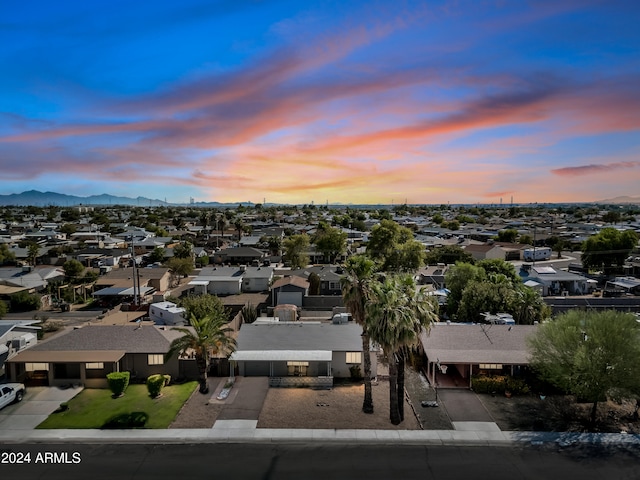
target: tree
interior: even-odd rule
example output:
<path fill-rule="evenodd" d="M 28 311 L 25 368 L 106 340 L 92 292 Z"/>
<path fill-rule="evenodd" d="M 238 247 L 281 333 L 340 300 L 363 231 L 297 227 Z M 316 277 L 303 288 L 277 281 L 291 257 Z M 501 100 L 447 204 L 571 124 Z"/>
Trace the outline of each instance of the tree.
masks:
<path fill-rule="evenodd" d="M 153 251 L 150 253 L 148 257 L 149 263 L 152 263 L 163 262 L 165 257 L 165 249 L 161 247 L 155 247 Z"/>
<path fill-rule="evenodd" d="M 473 264 L 474 262 L 473 256 L 457 245 L 447 245 L 435 248 L 426 254 L 425 259 L 425 264 L 430 265 L 435 265 L 439 263 L 450 264 L 454 264 L 457 262 L 463 262 Z"/>
<path fill-rule="evenodd" d="M 336 261 L 337 257 L 345 252 L 347 243 L 347 234 L 336 228 L 330 226 L 323 222 L 321 222 L 313 241 L 318 249 L 330 263 Z"/>
<path fill-rule="evenodd" d="M 607 227 L 602 229 L 599 233 L 590 237 L 584 242 L 582 250 L 583 251 L 582 262 L 585 267 L 591 269 L 602 269 L 606 273 L 612 273 L 620 270 L 629 254 L 638 245 L 638 236 L 633 230 L 627 230 L 623 232 L 611 227 Z"/>
<path fill-rule="evenodd" d="M 590 418 L 591 426 L 595 425 L 598 403 L 607 399 L 619 400 L 629 398 L 640 398 L 640 327 L 633 314 L 612 311 L 592 312 L 573 310 L 559 316 L 555 320 L 543 323 L 530 341 L 531 351 L 531 365 L 543 379 L 584 401 L 592 403 Z"/>
<path fill-rule="evenodd" d="M 228 314 L 224 306 L 221 301 L 217 296 L 209 294 L 205 294 L 201 295 L 189 295 L 180 299 L 179 304 L 181 307 L 185 309 L 185 318 L 189 318 L 193 315 L 199 318 L 207 316 L 211 316 L 215 317 L 220 316 L 224 316 L 224 318 L 228 318 Z"/>
<path fill-rule="evenodd" d="M 193 259 L 193 244 L 186 241 L 181 242 L 173 248 L 174 257 L 181 259 L 188 259 L 186 258 Z"/>
<path fill-rule="evenodd" d="M 63 269 L 67 278 L 72 281 L 80 277 L 85 268 L 82 263 L 75 259 L 71 259 L 66 261 L 63 265 Z"/>
<path fill-rule="evenodd" d="M 308 265 L 309 259 L 305 252 L 310 243 L 309 235 L 304 234 L 296 234 L 284 240 L 283 244 L 286 258 L 290 262 L 293 269 L 303 268 Z"/>
<path fill-rule="evenodd" d="M 183 336 L 173 340 L 165 357 L 165 362 L 177 354 L 184 355 L 189 352 L 193 352 L 198 370 L 199 391 L 203 394 L 208 393 L 209 389 L 207 379 L 210 357 L 218 353 L 231 353 L 235 350 L 236 342 L 230 335 L 232 330 L 227 324 L 226 316 L 218 315 L 209 315 L 200 317 L 190 314 L 189 321 L 192 329 L 182 328 L 172 328 L 184 334 Z"/>
<path fill-rule="evenodd" d="M 509 243 L 514 243 L 516 240 L 518 236 L 518 231 L 515 229 L 507 229 L 503 230 L 500 230 L 496 238 L 497 241 Z"/>
<path fill-rule="evenodd" d="M 370 338 L 368 331 L 368 324 L 366 316 L 366 307 L 369 302 L 369 285 L 374 274 L 376 265 L 374 261 L 363 255 L 355 255 L 347 259 L 345 267 L 346 275 L 341 278 L 341 287 L 344 304 L 356 323 L 362 327 L 362 346 L 364 374 L 364 399 L 362 409 L 364 413 L 373 413 L 374 409 L 372 395 L 371 377 Z"/>
<path fill-rule="evenodd" d="M 447 297 L 447 312 L 451 315 L 456 315 L 465 289 L 468 283 L 475 281 L 479 282 L 485 280 L 486 276 L 485 272 L 482 268 L 466 263 L 459 262 L 453 267 L 449 269 L 445 275 L 445 286 L 451 291 Z"/>
<path fill-rule="evenodd" d="M 166 265 L 169 269 L 173 277 L 172 285 L 180 285 L 180 279 L 189 275 L 193 271 L 194 267 L 193 260 L 190 258 L 179 258 L 175 257 L 168 260 Z"/>
<path fill-rule="evenodd" d="M 4 317 L 7 313 L 8 310 L 7 305 L 3 300 L 0 300 L 0 319 Z"/>
<path fill-rule="evenodd" d="M 411 230 L 398 224 L 394 221 L 385 219 L 373 228 L 369 240 L 366 251 L 373 259 L 381 262 L 381 269 L 385 271 L 396 272 L 411 272 L 417 270 L 424 262 L 425 250 L 421 243 L 415 240 Z"/>
<path fill-rule="evenodd" d="M 14 294 L 10 296 L 11 310 L 14 312 L 23 312 L 28 311 L 39 310 L 41 306 L 41 299 L 40 295 L 36 294 L 30 294 L 26 291 L 22 291 Z"/>
<path fill-rule="evenodd" d="M 1 244 L 0 245 L 0 265 L 2 265 L 6 263 L 15 263 L 15 253 L 11 251 L 7 245 L 3 243 Z"/>
<path fill-rule="evenodd" d="M 532 236 L 528 234 L 523 234 L 518 238 L 518 242 L 519 244 L 528 245 L 533 245 L 533 243 L 534 241 Z"/>
<path fill-rule="evenodd" d="M 397 425 L 404 420 L 404 372 L 407 349 L 419 343 L 419 336 L 424 329 L 428 329 L 433 321 L 437 319 L 437 304 L 433 296 L 427 295 L 424 289 L 417 289 L 411 275 L 388 276 L 382 280 L 371 283 L 370 288 L 370 301 L 366 304 L 367 328 L 372 340 L 381 345 L 387 358 L 389 366 L 389 378 L 390 420 L 392 424 Z"/>
<path fill-rule="evenodd" d="M 35 266 L 39 255 L 39 252 L 40 248 L 38 244 L 34 242 L 28 244 L 28 253 L 27 257 L 29 264 Z"/>
<path fill-rule="evenodd" d="M 308 279 L 307 279 L 310 285 L 309 288 L 309 295 L 320 295 L 321 278 L 320 277 L 316 272 L 311 272 L 309 275 Z"/>

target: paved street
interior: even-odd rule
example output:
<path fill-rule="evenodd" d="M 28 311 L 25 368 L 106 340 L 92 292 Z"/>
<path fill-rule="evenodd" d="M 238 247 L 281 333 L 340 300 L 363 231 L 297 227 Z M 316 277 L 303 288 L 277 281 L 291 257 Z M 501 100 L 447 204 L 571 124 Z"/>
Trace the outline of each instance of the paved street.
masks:
<path fill-rule="evenodd" d="M 89 478 L 93 480 L 118 478 L 137 479 L 181 478 L 280 479 L 331 480 L 360 478 L 370 480 L 385 479 L 460 479 L 523 480 L 571 479 L 592 480 L 631 479 L 640 477 L 640 464 L 637 453 L 619 449 L 611 450 L 591 446 L 578 449 L 499 447 L 358 445 L 331 445 L 315 443 L 298 445 L 248 444 L 131 445 L 127 444 L 87 445 L 67 444 L 48 445 L 44 444 L 3 446 L 1 452 L 30 453 L 30 463 L 18 465 L 3 464 L 1 468 L 3 477 L 25 480 L 39 478 Z M 66 459 L 67 464 L 36 464 L 35 459 L 47 452 L 57 452 L 59 460 Z"/>

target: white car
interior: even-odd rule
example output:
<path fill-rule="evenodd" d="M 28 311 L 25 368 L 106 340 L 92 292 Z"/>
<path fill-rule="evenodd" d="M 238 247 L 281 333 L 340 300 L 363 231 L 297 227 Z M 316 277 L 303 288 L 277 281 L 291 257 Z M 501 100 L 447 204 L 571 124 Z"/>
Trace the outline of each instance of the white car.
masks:
<path fill-rule="evenodd" d="M 9 404 L 16 402 L 20 402 L 23 398 L 26 391 L 25 385 L 18 383 L 9 383 L 0 385 L 0 409 L 4 407 Z"/>

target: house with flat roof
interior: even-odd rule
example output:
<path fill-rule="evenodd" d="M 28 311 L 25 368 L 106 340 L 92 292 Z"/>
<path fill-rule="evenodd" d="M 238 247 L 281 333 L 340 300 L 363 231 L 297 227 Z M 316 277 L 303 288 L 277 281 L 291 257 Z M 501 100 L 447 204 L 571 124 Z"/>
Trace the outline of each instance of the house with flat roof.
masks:
<path fill-rule="evenodd" d="M 316 322 L 258 322 L 242 325 L 237 337 L 237 347 L 230 360 L 237 363 L 239 374 L 246 376 L 267 376 L 271 386 L 329 386 L 333 384 L 333 378 L 349 378 L 351 374 L 350 367 L 357 366 L 363 371 L 363 354 L 370 355 L 372 362 L 372 376 L 377 375 L 376 352 L 362 352 L 362 328 L 355 323 L 339 324 Z"/>

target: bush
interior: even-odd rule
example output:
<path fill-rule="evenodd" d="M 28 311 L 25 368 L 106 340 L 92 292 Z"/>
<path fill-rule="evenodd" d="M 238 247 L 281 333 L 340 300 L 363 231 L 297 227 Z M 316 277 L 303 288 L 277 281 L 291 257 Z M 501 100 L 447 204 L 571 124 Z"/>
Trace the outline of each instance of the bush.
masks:
<path fill-rule="evenodd" d="M 349 367 L 350 373 L 350 377 L 352 381 L 359 381 L 363 379 L 363 377 L 361 371 L 360 365 L 353 365 Z"/>
<path fill-rule="evenodd" d="M 503 394 L 507 391 L 514 395 L 520 395 L 529 393 L 529 388 L 525 381 L 521 379 L 508 376 L 499 375 L 493 376 L 478 375 L 472 377 L 472 389 L 478 393 L 498 393 Z"/>
<path fill-rule="evenodd" d="M 36 294 L 31 294 L 24 292 L 19 292 L 10 296 L 10 303 L 12 312 L 24 312 L 28 311 L 39 310 L 41 306 L 41 297 Z"/>
<path fill-rule="evenodd" d="M 162 389 L 165 385 L 167 381 L 164 375 L 160 374 L 156 374 L 148 377 L 146 383 L 149 394 L 152 398 L 158 397 L 161 393 Z"/>
<path fill-rule="evenodd" d="M 123 395 L 125 391 L 129 384 L 130 378 L 130 372 L 112 372 L 107 375 L 107 379 L 109 388 L 112 392 L 114 397 L 118 397 Z"/>

